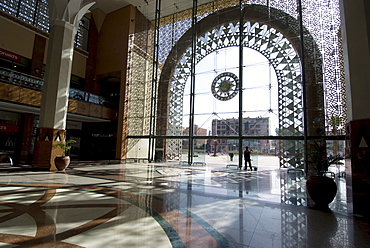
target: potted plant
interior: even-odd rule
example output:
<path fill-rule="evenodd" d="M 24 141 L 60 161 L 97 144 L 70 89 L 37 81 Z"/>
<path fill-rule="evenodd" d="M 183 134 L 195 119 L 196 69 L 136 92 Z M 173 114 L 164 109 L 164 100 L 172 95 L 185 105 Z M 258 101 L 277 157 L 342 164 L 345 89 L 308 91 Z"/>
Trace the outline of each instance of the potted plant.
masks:
<path fill-rule="evenodd" d="M 75 143 L 77 142 L 74 140 L 68 140 L 66 141 L 60 141 L 54 142 L 53 147 L 54 148 L 55 148 L 59 147 L 62 152 L 62 155 L 58 156 L 55 157 L 54 162 L 57 169 L 61 171 L 66 169 L 69 165 L 70 163 L 70 157 L 67 155 L 69 151 L 72 147 L 70 144 Z"/>
<path fill-rule="evenodd" d="M 327 177 L 329 170 L 330 165 L 340 163 L 341 157 L 337 155 L 328 157 L 326 150 L 326 141 L 322 139 L 318 139 L 309 141 L 307 152 L 308 152 L 308 166 L 309 176 L 306 182 L 306 188 L 308 193 L 310 197 L 315 203 L 315 208 L 320 209 L 328 209 L 328 204 L 332 202 L 336 195 L 337 191 L 337 186 L 333 178 Z"/>

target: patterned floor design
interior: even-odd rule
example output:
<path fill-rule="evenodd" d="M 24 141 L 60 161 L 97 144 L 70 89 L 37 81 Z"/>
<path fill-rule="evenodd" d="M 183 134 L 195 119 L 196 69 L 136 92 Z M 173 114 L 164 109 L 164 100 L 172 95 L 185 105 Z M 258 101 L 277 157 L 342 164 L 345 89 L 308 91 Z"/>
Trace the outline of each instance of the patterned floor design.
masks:
<path fill-rule="evenodd" d="M 142 164 L 115 164 L 80 166 L 71 167 L 64 172 L 54 172 L 23 170 L 0 170 L 0 247 L 175 247 L 365 247 L 370 243 L 368 223 L 347 214 L 345 205 L 341 199 L 337 199 L 331 206 L 332 212 L 323 212 L 307 207 L 307 198 L 302 190 L 305 180 L 299 175 L 288 175 L 286 171 L 240 171 L 234 168 L 213 168 L 211 164 L 201 168 L 178 167 L 159 164 Z"/>

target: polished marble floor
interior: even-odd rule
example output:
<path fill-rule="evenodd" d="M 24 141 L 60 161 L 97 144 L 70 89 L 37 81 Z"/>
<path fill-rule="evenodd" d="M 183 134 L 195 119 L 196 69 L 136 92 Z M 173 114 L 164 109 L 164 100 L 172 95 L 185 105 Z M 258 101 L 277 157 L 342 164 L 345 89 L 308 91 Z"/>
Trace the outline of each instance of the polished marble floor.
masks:
<path fill-rule="evenodd" d="M 338 193 L 336 198 L 330 206 L 331 211 L 321 211 L 311 208 L 312 204 L 305 191 L 305 179 L 300 172 L 283 170 L 279 170 L 277 160 L 273 158 L 259 158 L 257 171 L 240 171 L 234 166 L 226 167 L 227 157 L 209 158 L 206 166 L 180 167 L 178 163 L 132 163 L 122 164 L 74 163 L 64 172 L 55 172 L 0 169 L 0 247 L 154 247 L 158 248 L 173 247 L 262 247 L 370 247 L 370 225 L 359 218 L 347 213 L 345 178 L 337 177 Z"/>

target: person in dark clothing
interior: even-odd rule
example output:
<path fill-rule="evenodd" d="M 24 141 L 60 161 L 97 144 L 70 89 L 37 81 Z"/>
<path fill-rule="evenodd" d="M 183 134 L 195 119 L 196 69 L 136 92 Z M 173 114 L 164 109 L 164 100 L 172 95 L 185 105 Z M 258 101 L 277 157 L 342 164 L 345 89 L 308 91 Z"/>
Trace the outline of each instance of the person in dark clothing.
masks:
<path fill-rule="evenodd" d="M 233 153 L 229 153 L 230 159 L 232 162 L 233 160 L 234 154 Z"/>
<path fill-rule="evenodd" d="M 247 145 L 246 148 L 244 152 L 244 156 L 245 164 L 244 170 L 247 170 L 247 164 L 248 162 L 251 172 L 253 169 L 252 170 L 251 157 L 251 149 L 250 151 Z"/>

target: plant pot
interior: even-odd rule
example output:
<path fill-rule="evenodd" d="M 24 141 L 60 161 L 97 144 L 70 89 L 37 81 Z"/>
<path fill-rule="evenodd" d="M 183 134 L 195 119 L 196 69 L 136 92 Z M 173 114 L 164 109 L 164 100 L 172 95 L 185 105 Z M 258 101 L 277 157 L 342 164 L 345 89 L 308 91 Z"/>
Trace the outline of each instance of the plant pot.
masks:
<path fill-rule="evenodd" d="M 63 171 L 64 170 L 69 166 L 70 162 L 70 157 L 68 156 L 60 156 L 58 157 L 59 156 L 55 157 L 54 162 L 56 167 L 59 171 Z"/>
<path fill-rule="evenodd" d="M 336 195 L 337 191 L 337 186 L 335 182 L 332 178 L 330 178 L 323 176 L 310 176 L 306 182 L 306 188 L 308 193 L 310 197 L 315 203 L 315 204 L 314 208 L 321 209 L 329 209 L 328 204 L 330 204 L 334 199 Z"/>

